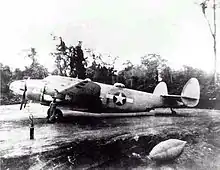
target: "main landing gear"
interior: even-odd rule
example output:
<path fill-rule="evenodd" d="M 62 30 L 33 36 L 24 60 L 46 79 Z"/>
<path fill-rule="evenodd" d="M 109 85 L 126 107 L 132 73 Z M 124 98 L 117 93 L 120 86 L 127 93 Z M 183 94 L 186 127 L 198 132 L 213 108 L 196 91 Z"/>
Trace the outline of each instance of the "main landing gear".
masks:
<path fill-rule="evenodd" d="M 54 123 L 58 121 L 62 120 L 63 116 L 63 114 L 61 110 L 56 108 L 56 104 L 57 105 L 55 101 L 55 100 L 51 102 L 50 107 L 47 112 L 47 122 L 50 123 Z"/>
<path fill-rule="evenodd" d="M 178 113 L 172 109 L 174 108 L 170 108 L 171 110 L 172 115 L 176 115 Z"/>

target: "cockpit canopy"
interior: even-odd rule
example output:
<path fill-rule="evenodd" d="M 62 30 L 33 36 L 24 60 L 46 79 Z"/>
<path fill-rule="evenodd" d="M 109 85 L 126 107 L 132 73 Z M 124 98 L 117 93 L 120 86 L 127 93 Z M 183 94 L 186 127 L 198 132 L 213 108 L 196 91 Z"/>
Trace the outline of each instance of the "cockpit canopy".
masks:
<path fill-rule="evenodd" d="M 115 82 L 114 87 L 122 88 L 125 88 L 125 85 L 121 83 L 116 83 Z"/>

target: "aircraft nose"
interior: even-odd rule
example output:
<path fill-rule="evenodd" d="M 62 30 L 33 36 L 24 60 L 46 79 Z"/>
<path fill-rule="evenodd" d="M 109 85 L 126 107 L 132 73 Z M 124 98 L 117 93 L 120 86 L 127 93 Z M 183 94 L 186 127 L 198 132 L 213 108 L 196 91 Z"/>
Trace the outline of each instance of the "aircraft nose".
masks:
<path fill-rule="evenodd" d="M 13 82 L 12 82 L 9 87 L 9 89 L 15 93 L 16 94 L 22 95 L 24 90 L 24 86 L 25 88 L 24 84 L 25 84 L 23 80 L 18 80 Z"/>
<path fill-rule="evenodd" d="M 10 90 L 14 92 L 15 84 L 15 82 L 12 82 L 9 87 Z"/>

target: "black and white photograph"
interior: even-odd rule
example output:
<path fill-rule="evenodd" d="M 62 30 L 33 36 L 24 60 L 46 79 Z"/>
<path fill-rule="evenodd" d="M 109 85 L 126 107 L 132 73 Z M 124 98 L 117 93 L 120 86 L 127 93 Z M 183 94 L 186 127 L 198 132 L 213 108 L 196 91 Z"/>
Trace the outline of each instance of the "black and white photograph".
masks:
<path fill-rule="evenodd" d="M 0 170 L 49 170 L 135 169 L 158 170 L 220 170 L 220 0 L 47 0 L 9 0 L 0 2 L 0 98 Z"/>

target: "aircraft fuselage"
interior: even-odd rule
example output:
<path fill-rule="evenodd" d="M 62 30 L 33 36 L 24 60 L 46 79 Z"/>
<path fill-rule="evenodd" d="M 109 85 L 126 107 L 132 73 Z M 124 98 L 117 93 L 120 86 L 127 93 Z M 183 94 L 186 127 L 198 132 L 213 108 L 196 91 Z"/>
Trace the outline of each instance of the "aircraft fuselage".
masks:
<path fill-rule="evenodd" d="M 152 108 L 160 107 L 164 105 L 163 98 L 158 95 L 153 94 L 130 89 L 122 87 L 116 87 L 112 85 L 102 84 L 104 83 L 99 83 L 93 82 L 100 86 L 100 92 L 99 99 L 101 100 L 102 110 L 104 112 L 114 111 L 121 112 L 137 112 L 149 110 Z M 27 97 L 29 100 L 40 101 L 42 104 L 47 105 L 52 101 L 57 89 L 61 91 L 78 83 L 84 81 L 79 79 L 59 76 L 49 76 L 44 79 L 40 80 L 26 80 L 27 88 Z M 70 95 L 60 95 L 57 100 L 58 104 L 71 108 L 75 107 L 74 106 L 74 98 L 77 98 L 78 94 L 73 93 Z M 23 93 L 22 89 L 24 86 L 25 80 L 14 81 L 10 86 L 10 89 L 16 93 L 21 95 Z M 80 102 L 86 101 L 86 97 Z M 42 97 L 42 93 L 44 90 L 43 99 Z"/>

